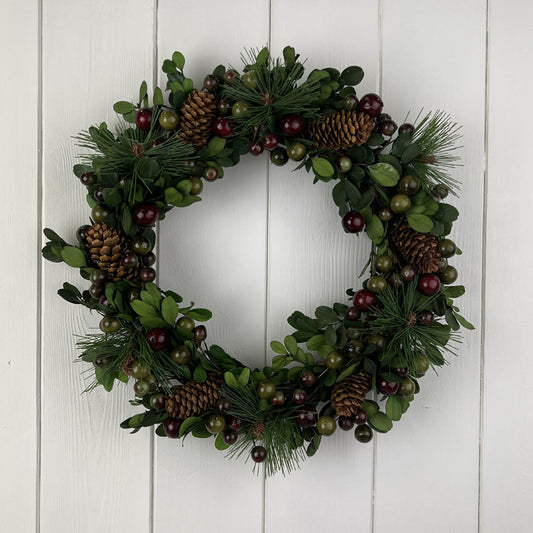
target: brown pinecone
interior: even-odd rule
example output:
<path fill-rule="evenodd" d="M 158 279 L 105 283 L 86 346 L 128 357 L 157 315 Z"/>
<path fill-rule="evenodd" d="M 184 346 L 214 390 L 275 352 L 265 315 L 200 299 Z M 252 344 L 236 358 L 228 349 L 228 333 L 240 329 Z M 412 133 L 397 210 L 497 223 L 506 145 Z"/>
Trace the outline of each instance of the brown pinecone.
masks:
<path fill-rule="evenodd" d="M 209 409 L 214 407 L 216 403 L 221 397 L 218 389 L 222 381 L 221 375 L 216 373 L 209 373 L 207 380 L 202 383 L 190 381 L 174 389 L 172 393 L 165 403 L 165 409 L 172 417 L 183 420 L 191 416 L 200 415 Z"/>
<path fill-rule="evenodd" d="M 335 411 L 338 416 L 350 417 L 355 416 L 371 386 L 371 375 L 363 371 L 361 374 L 353 374 L 339 381 L 334 387 L 331 396 L 331 406 Z"/>
<path fill-rule="evenodd" d="M 138 279 L 140 267 L 128 268 L 122 264 L 122 258 L 127 254 L 132 252 L 129 242 L 118 232 L 116 228 L 107 226 L 105 223 L 97 223 L 90 227 L 86 234 L 85 243 L 92 260 L 97 266 L 101 270 L 105 272 L 108 280 L 112 282 L 118 282 L 124 279 L 136 282 Z"/>
<path fill-rule="evenodd" d="M 121 367 L 122 372 L 128 376 L 130 375 L 131 371 L 131 369 L 135 360 L 134 356 L 132 354 L 128 354 L 122 363 L 120 369 Z"/>
<path fill-rule="evenodd" d="M 308 135 L 315 143 L 318 148 L 324 148 L 332 150 L 341 150 L 349 148 L 355 145 L 359 146 L 365 143 L 370 136 L 374 128 L 374 120 L 369 116 L 363 113 L 358 113 L 354 111 L 342 110 L 341 111 L 331 114 L 325 116 L 323 120 L 311 123 L 308 128 Z"/>
<path fill-rule="evenodd" d="M 207 144 L 208 139 L 211 133 L 211 124 L 216 112 L 217 107 L 215 94 L 194 90 L 188 97 L 180 110 L 180 126 L 181 130 L 179 134 L 186 143 L 194 146 L 196 150 L 204 148 Z"/>
<path fill-rule="evenodd" d="M 438 241 L 435 237 L 428 233 L 420 233 L 411 228 L 405 221 L 393 232 L 392 240 L 397 250 L 406 262 L 416 267 L 419 273 L 425 274 L 438 272 L 441 256 L 437 250 Z"/>

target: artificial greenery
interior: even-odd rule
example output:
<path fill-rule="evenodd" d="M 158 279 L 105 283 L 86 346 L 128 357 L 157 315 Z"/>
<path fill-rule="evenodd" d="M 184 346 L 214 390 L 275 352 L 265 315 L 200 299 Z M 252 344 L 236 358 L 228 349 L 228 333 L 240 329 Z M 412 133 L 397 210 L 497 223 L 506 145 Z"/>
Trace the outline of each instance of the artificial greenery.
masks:
<path fill-rule="evenodd" d="M 67 282 L 57 293 L 70 303 L 81 305 L 101 315 L 100 332 L 79 337 L 80 361 L 91 364 L 88 391 L 100 384 L 109 392 L 115 383 L 134 381 L 134 404 L 141 412 L 123 421 L 120 427 L 134 431 L 153 426 L 157 436 L 175 438 L 214 438 L 215 447 L 231 457 L 251 456 L 257 465 L 265 462 L 267 474 L 288 473 L 317 452 L 322 441 L 339 426 L 347 431 L 355 426 L 355 439 L 368 443 L 374 432 L 385 433 L 402 417 L 420 390 L 420 377 L 458 354 L 459 329 L 473 327 L 459 312 L 454 300 L 464 294 L 464 286 L 454 284 L 458 273 L 447 260 L 461 251 L 448 237 L 459 213 L 455 207 L 442 201 L 449 192 L 457 196 L 458 181 L 452 171 L 458 160 L 455 150 L 460 128 L 442 111 L 427 114 L 416 123 L 398 125 L 385 112 L 378 94 L 357 95 L 355 88 L 364 78 L 360 67 L 314 69 L 306 78 L 304 64 L 291 46 L 284 49 L 282 59 L 273 59 L 266 48 L 244 53 L 242 72 L 219 65 L 205 79 L 201 90 L 184 74 L 185 57 L 177 51 L 162 64 L 168 79 L 166 94 L 156 86 L 150 99 L 146 82 L 141 83 L 137 103 L 119 101 L 112 108 L 125 119 L 114 133 L 102 122 L 76 137 L 85 153 L 73 173 L 87 189 L 87 201 L 91 210 L 90 223 L 77 229 L 78 244 L 70 244 L 51 229 L 45 229 L 44 258 L 76 268 L 91 285 L 82 290 Z M 293 332 L 270 344 L 274 357 L 265 368 L 250 368 L 219 346 L 208 344 L 205 322 L 212 318 L 210 310 L 185 304 L 179 294 L 155 285 L 154 223 L 174 207 L 189 207 L 200 200 L 204 183 L 219 179 L 249 151 L 258 157 L 266 148 L 274 165 L 283 165 L 290 159 L 314 176 L 314 182 L 335 182 L 330 189 L 345 231 L 354 235 L 364 230 L 373 242 L 371 255 L 361 274 L 361 288 L 348 288 L 346 301 L 317 307 L 312 317 L 296 310 L 287 320 Z M 376 402 L 366 396 L 377 391 Z"/>

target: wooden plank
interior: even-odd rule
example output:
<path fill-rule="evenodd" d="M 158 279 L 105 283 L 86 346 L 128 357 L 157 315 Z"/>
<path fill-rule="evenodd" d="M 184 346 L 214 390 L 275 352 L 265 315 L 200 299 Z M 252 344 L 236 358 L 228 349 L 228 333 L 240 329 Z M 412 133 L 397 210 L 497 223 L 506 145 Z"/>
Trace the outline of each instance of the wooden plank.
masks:
<path fill-rule="evenodd" d="M 459 208 L 461 216 L 451 236 L 465 254 L 450 261 L 460 272 L 459 282 L 467 286 L 467 295 L 458 302 L 465 315 L 477 326 L 477 331 L 465 333 L 459 359 L 450 358 L 451 366 L 440 369 L 438 378 L 430 372 L 421 381 L 422 390 L 404 418 L 391 433 L 378 439 L 375 508 L 375 531 L 405 530 L 443 532 L 476 530 L 478 508 L 479 371 L 480 357 L 482 254 L 484 139 L 485 5 L 481 0 L 466 3 L 459 0 L 444 3 L 433 0 L 423 3 L 410 0 L 401 3 L 385 1 L 383 11 L 383 96 L 386 111 L 401 122 L 409 109 L 413 120 L 420 108 L 427 110 L 444 109 L 463 127 L 463 166 L 453 173 L 463 182 L 459 201 L 450 200 Z"/>
<path fill-rule="evenodd" d="M 502 531 L 530 531 L 533 520 L 532 498 L 533 494 L 533 434 L 531 422 L 531 407 L 533 403 L 533 389 L 528 382 L 533 368 L 530 337 L 531 302 L 533 297 L 531 285 L 531 264 L 533 257 L 529 232 L 531 207 L 531 177 L 529 154 L 531 149 L 527 134 L 523 135 L 511 109 L 517 102 L 527 102 L 533 90 L 533 74 L 529 64 L 532 52 L 533 6 L 530 2 L 514 2 L 511 11 L 507 2 L 491 0 L 489 4 L 488 91 L 488 157 L 487 218 L 484 385 L 480 531 L 487 533 Z"/>
<path fill-rule="evenodd" d="M 264 359 L 267 175 L 266 156 L 261 159 L 245 156 L 237 168 L 228 168 L 222 181 L 204 184 L 203 201 L 186 209 L 174 209 L 160 227 L 160 283 L 162 287 L 172 288 L 189 300 L 213 310 L 214 318 L 207 324 L 209 344 L 220 344 L 233 355 L 250 365 L 262 366 Z M 214 448 L 212 440 L 200 441 L 191 437 L 182 446 L 171 440 L 155 438 L 155 487 L 154 532 L 165 532 L 176 527 L 176 509 L 183 509 L 178 518 L 180 529 L 201 532 L 211 531 L 231 516 L 231 531 L 247 533 L 261 530 L 262 518 L 263 487 L 261 478 L 252 475 L 250 462 L 228 461 Z M 186 59 L 185 72 L 201 88 L 203 77 L 219 64 L 240 66 L 240 55 L 244 47 L 262 46 L 268 41 L 269 18 L 268 1 L 248 2 L 244 0 L 232 0 L 219 5 L 188 0 L 177 3 L 167 0 L 159 0 L 159 41 L 160 63 L 176 49 L 184 53 Z"/>
<path fill-rule="evenodd" d="M 330 193 L 334 183 L 312 185 L 313 178 L 304 171 L 290 172 L 296 165 L 289 163 L 284 168 L 272 167 L 270 180 L 269 279 L 268 340 L 281 340 L 293 330 L 284 321 L 295 309 L 313 315 L 316 306 L 346 301 L 346 289 L 358 284 L 357 276 L 367 259 L 370 249 L 369 241 L 344 233 Z M 266 516 L 266 531 L 273 533 L 277 531 L 306 532 L 322 529 L 329 531 L 371 531 L 371 515 L 373 447 L 356 443 L 352 432 L 345 434 L 339 429 L 333 437 L 324 439 L 318 454 L 303 464 L 301 470 L 286 478 L 279 475 L 267 480 L 265 504 Z M 361 65 L 366 75 L 357 93 L 375 92 L 377 87 L 378 47 L 378 3 L 373 1 L 337 1 L 332 9 L 326 9 L 323 2 L 298 0 L 290 3 L 274 0 L 272 4 L 272 42 L 275 53 L 279 55 L 285 45 L 291 44 L 303 58 L 308 58 L 306 69 L 333 67 L 341 69 L 351 65 Z M 287 510 L 287 501 L 292 507 Z"/>
<path fill-rule="evenodd" d="M 119 427 L 119 423 L 134 411 L 127 403 L 133 396 L 131 384 L 109 394 L 100 389 L 89 395 L 80 394 L 87 384 L 82 373 L 86 367 L 71 363 L 77 356 L 74 335 L 96 330 L 99 317 L 65 303 L 55 293 L 65 279 L 85 289 L 88 284 L 65 266 L 46 263 L 44 267 L 43 286 L 42 441 L 41 528 L 42 533 L 61 531 L 92 532 L 96 531 L 145 532 L 149 529 L 150 501 L 150 473 L 149 432 L 143 432 L 133 437 Z M 136 99 L 141 79 L 151 79 L 153 51 L 153 3 L 140 0 L 102 1 L 65 3 L 58 0 L 49 0 L 44 5 L 43 43 L 44 175 L 44 225 L 52 227 L 68 241 L 75 242 L 76 227 L 88 222 L 89 210 L 84 200 L 85 192 L 71 172 L 77 153 L 71 136 L 102 120 L 115 123 L 112 103 L 123 99 Z"/>
<path fill-rule="evenodd" d="M 5 531 L 33 531 L 36 523 L 37 442 L 38 434 L 36 400 L 39 297 L 37 287 L 40 239 L 37 229 L 39 222 L 38 122 L 39 114 L 39 13 L 38 2 L 34 0 L 5 4 L 0 22 L 0 62 L 3 82 L 0 86 L 0 96 L 4 106 L 5 127 L 0 129 L 0 156 L 4 201 L 0 216 L 6 250 L 16 251 L 16 260 L 5 261 L 3 280 L 0 284 L 0 298 L 4 304 L 0 313 L 2 328 L 2 349 L 0 353 L 0 363 L 6 386 L 0 406 L 0 440 L 2 444 L 2 458 L 0 462 L 0 476 L 4 481 L 0 489 L 0 521 Z M 25 71 L 24 80 L 20 78 L 21 68 Z"/>

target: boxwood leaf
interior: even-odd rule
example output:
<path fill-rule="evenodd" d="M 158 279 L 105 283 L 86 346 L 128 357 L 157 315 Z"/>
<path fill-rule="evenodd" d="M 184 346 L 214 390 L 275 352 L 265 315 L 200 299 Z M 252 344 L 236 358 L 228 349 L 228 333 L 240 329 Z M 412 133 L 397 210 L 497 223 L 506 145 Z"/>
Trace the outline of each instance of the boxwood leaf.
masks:
<path fill-rule="evenodd" d="M 455 317 L 460 324 L 466 329 L 470 330 L 474 330 L 475 328 L 473 324 L 472 324 L 468 321 L 462 316 L 457 313 L 456 312 Z"/>
<path fill-rule="evenodd" d="M 326 306 L 319 306 L 315 311 L 315 316 L 320 320 L 328 324 L 338 322 L 339 320 L 336 312 L 332 309 Z"/>
<path fill-rule="evenodd" d="M 172 55 L 172 61 L 176 66 L 179 70 L 183 70 L 185 63 L 185 59 L 182 53 L 178 51 L 175 51 Z"/>
<path fill-rule="evenodd" d="M 132 111 L 135 110 L 135 106 L 130 102 L 122 101 L 118 101 L 120 102 L 116 102 L 113 106 L 113 110 L 117 113 L 123 115 Z"/>
<path fill-rule="evenodd" d="M 215 440 L 215 446 L 217 450 L 221 450 L 222 451 L 228 448 L 230 446 L 224 442 L 223 437 L 223 432 L 222 432 L 217 435 L 217 436 Z"/>
<path fill-rule="evenodd" d="M 337 381 L 337 382 L 352 374 L 356 366 L 356 364 L 353 364 L 348 367 L 338 376 Z"/>
<path fill-rule="evenodd" d="M 153 105 L 156 106 L 162 106 L 164 103 L 163 95 L 161 90 L 158 86 L 154 90 L 153 101 Z"/>
<path fill-rule="evenodd" d="M 133 310 L 140 316 L 157 316 L 156 309 L 151 305 L 141 300 L 135 299 L 130 304 Z"/>
<path fill-rule="evenodd" d="M 277 371 L 280 370 L 289 364 L 293 361 L 293 358 L 289 355 L 277 355 L 273 357 L 272 362 L 272 366 L 273 370 Z"/>
<path fill-rule="evenodd" d="M 212 313 L 210 310 L 202 308 L 196 308 L 187 312 L 186 315 L 190 318 L 197 321 L 204 322 L 208 320 L 212 317 Z"/>
<path fill-rule="evenodd" d="M 297 352 L 297 343 L 294 337 L 290 335 L 287 335 L 284 340 L 285 347 L 286 347 L 288 351 L 291 355 L 295 356 Z"/>
<path fill-rule="evenodd" d="M 364 76 L 364 72 L 362 68 L 358 66 L 350 66 L 343 70 L 341 74 L 341 78 L 346 83 L 344 84 L 353 86 L 358 85 L 362 80 Z"/>
<path fill-rule="evenodd" d="M 158 317 L 152 316 L 141 316 L 139 320 L 144 325 L 149 328 L 164 328 L 168 327 L 168 324 L 162 319 Z"/>
<path fill-rule="evenodd" d="M 333 176 L 334 172 L 334 169 L 330 162 L 323 158 L 317 157 L 312 159 L 312 166 L 315 173 L 319 176 L 327 178 Z"/>
<path fill-rule="evenodd" d="M 330 369 L 329 369 L 326 374 L 324 378 L 324 384 L 326 387 L 330 387 L 336 382 L 337 378 L 337 374 L 336 370 Z"/>
<path fill-rule="evenodd" d="M 325 344 L 326 343 L 324 335 L 320 334 L 319 335 L 315 335 L 308 340 L 306 344 L 307 348 L 310 350 L 316 351 L 320 346 Z"/>
<path fill-rule="evenodd" d="M 202 422 L 202 418 L 200 417 L 189 417 L 184 420 L 181 425 L 179 431 L 178 437 L 180 438 L 191 430 L 194 426 L 198 425 Z"/>
<path fill-rule="evenodd" d="M 409 163 L 413 161 L 420 153 L 420 148 L 418 145 L 414 144 L 410 144 L 403 152 L 401 156 L 401 163 L 404 165 Z"/>
<path fill-rule="evenodd" d="M 166 296 L 163 300 L 161 304 L 161 310 L 163 318 L 167 323 L 173 326 L 176 320 L 178 313 L 178 307 L 174 299 L 170 296 Z"/>
<path fill-rule="evenodd" d="M 402 403 L 400 397 L 392 395 L 388 397 L 386 405 L 386 413 L 389 418 L 394 421 L 398 421 L 401 417 L 403 412 L 404 412 Z"/>
<path fill-rule="evenodd" d="M 366 232 L 376 246 L 380 244 L 385 236 L 385 230 L 384 226 L 382 222 L 377 215 L 373 214 L 371 219 L 366 225 Z"/>
<path fill-rule="evenodd" d="M 193 378 L 195 382 L 203 383 L 207 378 L 207 373 L 205 369 L 201 366 L 197 366 L 194 370 L 193 374 Z"/>
<path fill-rule="evenodd" d="M 364 400 L 361 406 L 362 409 L 367 413 L 368 417 L 372 416 L 379 411 L 379 405 L 375 402 L 371 400 Z"/>
<path fill-rule="evenodd" d="M 73 267 L 83 267 L 87 265 L 85 253 L 80 249 L 76 247 L 72 246 L 66 246 L 61 249 L 61 256 L 64 262 Z"/>
<path fill-rule="evenodd" d="M 239 384 L 236 377 L 235 376 L 232 372 L 228 371 L 224 374 L 225 383 L 231 388 L 235 389 L 239 389 Z"/>
<path fill-rule="evenodd" d="M 433 223 L 431 219 L 427 216 L 423 214 L 408 214 L 407 217 L 408 224 L 416 231 L 422 233 L 426 233 L 430 232 L 433 228 Z"/>
<path fill-rule="evenodd" d="M 368 171 L 372 179 L 377 183 L 382 186 L 387 187 L 392 187 L 396 185 L 400 179 L 400 175 L 394 166 L 388 163 L 378 163 L 368 167 Z"/>
<path fill-rule="evenodd" d="M 240 387 L 243 387 L 247 385 L 249 381 L 251 372 L 250 368 L 246 367 L 241 370 L 239 377 L 237 379 L 238 383 Z"/>
<path fill-rule="evenodd" d="M 278 354 L 285 355 L 287 354 L 287 350 L 285 348 L 283 344 L 277 341 L 271 341 L 270 346 L 273 351 Z"/>
<path fill-rule="evenodd" d="M 387 432 L 391 429 L 393 425 L 391 419 L 384 413 L 379 411 L 374 414 L 368 418 L 369 425 L 378 432 L 383 433 Z"/>
<path fill-rule="evenodd" d="M 445 294 L 450 298 L 456 298 L 462 296 L 465 292 L 465 287 L 461 285 L 457 285 L 459 286 L 446 286 L 444 289 Z"/>

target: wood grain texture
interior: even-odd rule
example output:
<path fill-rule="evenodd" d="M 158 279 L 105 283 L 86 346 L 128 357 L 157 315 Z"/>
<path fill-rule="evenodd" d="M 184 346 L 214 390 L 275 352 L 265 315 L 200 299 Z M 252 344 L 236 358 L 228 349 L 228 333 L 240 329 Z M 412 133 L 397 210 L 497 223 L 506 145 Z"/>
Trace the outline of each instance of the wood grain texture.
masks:
<path fill-rule="evenodd" d="M 248 154 L 237 167 L 227 169 L 223 180 L 212 183 L 204 182 L 203 201 L 187 209 L 174 209 L 160 227 L 160 255 L 159 280 L 162 287 L 173 288 L 185 298 L 213 311 L 214 317 L 206 324 L 209 344 L 220 344 L 231 354 L 250 365 L 263 366 L 265 329 L 267 167 L 266 156 L 259 160 Z M 209 532 L 222 521 L 230 520 L 232 531 L 245 533 L 262 530 L 263 478 L 252 475 L 250 462 L 227 460 L 214 448 L 212 440 L 186 439 L 183 446 L 175 441 L 157 438 L 155 444 L 155 488 L 154 531 L 164 533 L 175 527 L 178 511 L 179 515 L 179 531 Z M 159 3 L 159 39 L 160 63 L 175 50 L 181 51 L 186 57 L 185 73 L 200 87 L 205 76 L 219 64 L 241 66 L 240 55 L 245 47 L 262 47 L 268 42 L 269 17 L 268 0 L 252 2 L 235 0 L 218 4 L 192 1 L 178 2 L 164 0 Z"/>
<path fill-rule="evenodd" d="M 421 5 L 415 1 L 398 2 L 385 1 L 383 12 L 383 97 L 386 111 L 401 121 L 409 109 L 413 121 L 422 106 L 424 111 L 442 109 L 450 113 L 454 120 L 463 126 L 463 144 L 468 148 L 460 151 L 463 165 L 453 173 L 462 183 L 459 200 L 447 199 L 457 207 L 461 214 L 451 236 L 464 253 L 449 260 L 460 272 L 458 282 L 467 286 L 467 294 L 457 302 L 464 314 L 478 327 L 475 332 L 466 332 L 459 348 L 459 358 L 449 357 L 451 365 L 440 369 L 438 378 L 430 372 L 420 381 L 421 391 L 402 420 L 392 432 L 378 439 L 375 508 L 375 532 L 379 533 L 392 530 L 447 532 L 452 531 L 475 531 L 477 527 L 478 505 L 479 382 L 481 299 L 484 146 L 485 4 L 481 1 L 464 3 L 459 0 L 444 3 L 432 0 Z"/>
<path fill-rule="evenodd" d="M 43 276 L 42 437 L 41 533 L 110 531 L 117 532 L 147 532 L 149 526 L 150 474 L 149 432 L 144 432 L 132 437 L 118 426 L 132 411 L 127 401 L 134 396 L 131 387 L 121 386 L 111 395 L 99 388 L 89 395 L 81 393 L 87 385 L 83 372 L 87 366 L 71 363 L 77 356 L 74 335 L 97 330 L 99 316 L 69 305 L 55 294 L 65 279 L 85 289 L 89 285 L 67 266 L 46 263 Z M 75 242 L 75 229 L 88 221 L 90 211 L 84 200 L 85 191 L 71 172 L 77 154 L 72 137 L 92 124 L 107 120 L 111 125 L 117 121 L 111 107 L 114 101 L 138 97 L 137 87 L 143 78 L 150 78 L 152 73 L 153 15 L 152 4 L 141 0 L 108 2 L 97 0 L 84 3 L 67 3 L 57 0 L 47 0 L 44 5 L 43 19 L 44 193 L 44 225 L 53 228 L 68 241 Z"/>
<path fill-rule="evenodd" d="M 268 340 L 281 340 L 292 331 L 285 319 L 296 309 L 313 316 L 316 307 L 346 301 L 346 288 L 359 286 L 357 276 L 367 259 L 370 249 L 369 240 L 344 233 L 331 194 L 333 183 L 312 185 L 313 177 L 304 171 L 290 172 L 296 165 L 291 162 L 282 168 L 272 167 L 270 183 L 269 276 Z M 286 478 L 279 475 L 267 481 L 265 505 L 266 532 L 315 532 L 318 527 L 331 531 L 370 531 L 372 515 L 372 475 L 373 447 L 356 443 L 352 432 L 346 434 L 339 429 L 333 437 L 323 439 L 318 455 L 303 463 L 301 470 Z M 351 65 L 359 65 L 365 70 L 365 77 L 357 93 L 376 92 L 378 69 L 378 3 L 371 1 L 340 1 L 326 9 L 321 1 L 299 1 L 285 2 L 274 0 L 272 11 L 272 44 L 274 55 L 280 55 L 284 45 L 291 44 L 303 58 L 308 58 L 306 69 L 333 67 L 341 69 Z M 354 24 L 355 19 L 364 19 L 365 24 Z M 287 13 L 300 13 L 302 17 L 291 17 Z"/>
<path fill-rule="evenodd" d="M 531 199 L 530 139 L 517 129 L 512 107 L 516 102 L 528 105 L 533 89 L 533 73 L 530 67 L 530 59 L 533 52 L 533 5 L 528 2 L 515 2 L 511 11 L 509 4 L 500 0 L 491 0 L 489 4 L 488 159 L 485 346 L 481 490 L 481 533 L 494 533 L 500 531 L 530 532 L 533 521 L 533 472 L 531 408 L 533 404 L 533 389 L 529 381 L 533 368 L 531 353 L 530 322 L 533 315 L 531 279 L 532 250 L 530 233 Z"/>
<path fill-rule="evenodd" d="M 3 103 L 4 127 L 0 128 L 0 162 L 3 196 L 11 200 L 3 202 L 0 218 L 5 249 L 17 255 L 17 259 L 4 262 L 2 278 L 0 282 L 2 348 L 0 352 L 0 366 L 5 386 L 0 403 L 0 440 L 1 444 L 0 477 L 4 481 L 0 486 L 0 522 L 6 531 L 31 531 L 34 527 L 36 516 L 37 450 L 38 435 L 36 388 L 38 337 L 36 322 L 39 302 L 37 284 L 40 239 L 37 234 L 39 225 L 38 125 L 39 109 L 38 93 L 39 79 L 39 21 L 38 2 L 34 0 L 23 0 L 4 6 L 0 23 L 0 69 L 1 73 L 0 98 Z M 25 78 L 19 77 L 21 63 L 25 65 Z"/>

